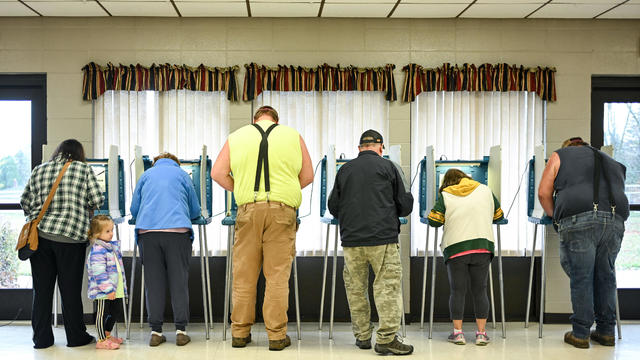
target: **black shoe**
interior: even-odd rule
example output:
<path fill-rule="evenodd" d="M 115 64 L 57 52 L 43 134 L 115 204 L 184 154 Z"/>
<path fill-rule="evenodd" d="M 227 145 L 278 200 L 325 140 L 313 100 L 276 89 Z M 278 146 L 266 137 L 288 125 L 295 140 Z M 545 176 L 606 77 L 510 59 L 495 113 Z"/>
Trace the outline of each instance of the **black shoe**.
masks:
<path fill-rule="evenodd" d="M 69 343 L 68 342 L 67 347 L 76 347 L 83 346 L 91 344 L 96 343 L 96 338 L 88 334 L 87 333 L 87 337 L 81 341 L 77 343 Z"/>
<path fill-rule="evenodd" d="M 404 355 L 408 355 L 412 353 L 414 349 L 412 345 L 403 344 L 399 339 L 397 335 L 390 343 L 382 344 L 376 343 L 375 348 L 375 352 L 381 354 Z"/>
<path fill-rule="evenodd" d="M 570 331 L 565 333 L 564 338 L 564 342 L 572 345 L 577 348 L 585 349 L 590 347 L 589 341 L 588 337 L 587 339 L 582 339 L 575 337 L 572 331 Z"/>
<path fill-rule="evenodd" d="M 279 351 L 291 345 L 291 341 L 289 336 L 287 334 L 284 339 L 278 340 L 269 340 L 269 350 L 275 351 Z"/>
<path fill-rule="evenodd" d="M 237 348 L 241 348 L 246 347 L 247 344 L 251 342 L 251 334 L 248 334 L 250 335 L 244 338 L 232 337 L 232 347 Z"/>
<path fill-rule="evenodd" d="M 34 344 L 33 348 L 36 349 L 45 349 L 54 345 L 54 343 L 52 342 L 50 343 L 38 344 Z"/>
<path fill-rule="evenodd" d="M 613 335 L 605 335 L 601 334 L 596 331 L 592 331 L 590 335 L 591 340 L 595 341 L 604 346 L 615 346 L 615 336 Z"/>
<path fill-rule="evenodd" d="M 361 349 L 372 349 L 371 341 L 370 337 L 369 339 L 363 340 L 356 339 L 355 345 Z"/>

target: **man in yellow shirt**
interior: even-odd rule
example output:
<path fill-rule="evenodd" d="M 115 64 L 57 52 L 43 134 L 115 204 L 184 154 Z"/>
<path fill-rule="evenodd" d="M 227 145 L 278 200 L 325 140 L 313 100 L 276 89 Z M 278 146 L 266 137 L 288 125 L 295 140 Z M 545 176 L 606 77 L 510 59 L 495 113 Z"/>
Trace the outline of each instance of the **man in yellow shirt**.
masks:
<path fill-rule="evenodd" d="M 265 298 L 263 305 L 263 316 L 269 340 L 269 350 L 281 350 L 291 344 L 290 337 L 286 335 L 289 283 L 291 264 L 295 255 L 296 212 L 302 201 L 301 189 L 313 182 L 313 172 L 311 160 L 303 139 L 295 129 L 278 123 L 279 119 L 276 110 L 269 106 L 263 106 L 256 111 L 252 124 L 244 126 L 231 134 L 220 152 L 211 172 L 213 180 L 228 191 L 233 191 L 238 207 L 235 229 L 235 238 L 233 252 L 232 347 L 245 347 L 251 340 L 250 331 L 255 319 L 256 286 L 261 266 L 266 280 Z"/>

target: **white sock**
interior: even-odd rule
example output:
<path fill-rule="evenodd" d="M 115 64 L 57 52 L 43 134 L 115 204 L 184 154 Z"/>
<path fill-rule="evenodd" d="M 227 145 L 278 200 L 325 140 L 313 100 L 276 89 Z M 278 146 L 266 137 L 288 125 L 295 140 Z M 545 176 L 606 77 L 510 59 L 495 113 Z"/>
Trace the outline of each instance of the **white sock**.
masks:
<path fill-rule="evenodd" d="M 463 332 L 462 329 L 455 329 L 454 327 L 454 334 L 462 333 Z"/>
<path fill-rule="evenodd" d="M 151 335 L 153 335 L 162 336 L 162 332 L 159 332 L 151 331 Z"/>
<path fill-rule="evenodd" d="M 187 335 L 187 332 L 182 330 L 176 330 L 176 335 L 180 334 Z"/>

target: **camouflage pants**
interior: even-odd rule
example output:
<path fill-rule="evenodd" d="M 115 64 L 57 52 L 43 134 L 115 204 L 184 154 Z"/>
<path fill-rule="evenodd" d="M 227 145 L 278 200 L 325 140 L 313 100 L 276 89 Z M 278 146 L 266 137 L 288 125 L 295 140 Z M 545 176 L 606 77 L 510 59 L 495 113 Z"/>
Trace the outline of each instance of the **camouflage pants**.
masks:
<path fill-rule="evenodd" d="M 373 283 L 374 300 L 379 317 L 379 326 L 377 332 L 377 343 L 383 344 L 391 342 L 400 328 L 402 312 L 401 308 L 402 302 L 401 286 L 402 270 L 398 244 L 386 244 L 388 245 L 353 247 L 343 247 L 345 264 L 343 275 L 351 316 L 353 332 L 356 338 L 360 340 L 371 339 L 374 325 L 370 321 L 371 309 L 368 295 L 369 265 L 373 268 L 375 279 Z"/>

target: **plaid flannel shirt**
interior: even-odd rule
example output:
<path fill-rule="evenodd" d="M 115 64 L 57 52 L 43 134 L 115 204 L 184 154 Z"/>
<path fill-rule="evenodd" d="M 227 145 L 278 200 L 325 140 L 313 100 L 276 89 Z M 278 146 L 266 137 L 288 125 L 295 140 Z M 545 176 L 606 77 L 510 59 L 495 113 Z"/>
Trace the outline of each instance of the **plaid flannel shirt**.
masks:
<path fill-rule="evenodd" d="M 74 240 L 82 242 L 87 241 L 87 235 L 89 224 L 89 210 L 96 209 L 100 207 L 104 201 L 104 196 L 92 169 L 88 164 L 74 160 L 65 173 L 49 207 L 38 227 L 39 230 L 50 234 L 61 235 Z M 33 171 L 21 197 L 20 203 L 28 222 L 36 219 L 55 181 L 65 162 L 59 159 L 38 165 Z"/>

